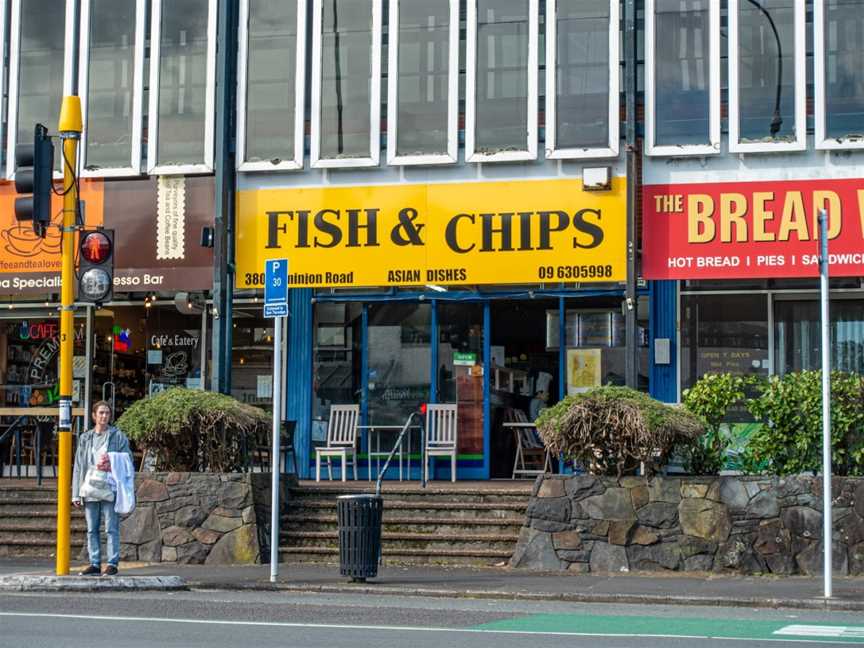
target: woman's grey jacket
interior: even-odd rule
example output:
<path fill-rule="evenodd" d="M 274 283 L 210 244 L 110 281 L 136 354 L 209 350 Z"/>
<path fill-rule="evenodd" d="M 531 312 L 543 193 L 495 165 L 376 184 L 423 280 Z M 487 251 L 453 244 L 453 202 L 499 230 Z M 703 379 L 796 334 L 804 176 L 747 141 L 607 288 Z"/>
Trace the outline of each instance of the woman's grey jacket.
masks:
<path fill-rule="evenodd" d="M 72 483 L 72 500 L 80 499 L 79 492 L 81 484 L 91 464 L 92 446 L 95 433 L 93 428 L 79 435 L 77 450 L 75 456 Z M 105 434 L 109 434 L 107 452 L 126 452 L 132 459 L 132 455 L 128 439 L 119 429 L 112 425 Z"/>

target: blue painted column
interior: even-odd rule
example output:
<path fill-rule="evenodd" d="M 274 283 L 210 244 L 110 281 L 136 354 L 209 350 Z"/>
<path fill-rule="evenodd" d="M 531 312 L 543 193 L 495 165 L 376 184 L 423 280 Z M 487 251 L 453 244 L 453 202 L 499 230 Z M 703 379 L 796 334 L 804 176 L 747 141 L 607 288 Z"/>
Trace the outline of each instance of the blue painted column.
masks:
<path fill-rule="evenodd" d="M 564 297 L 559 297 L 559 380 L 558 399 L 561 400 L 567 395 L 567 376 L 566 372 L 567 358 L 566 333 L 566 301 Z M 535 395 L 532 392 L 531 397 Z"/>
<path fill-rule="evenodd" d="M 483 454 L 482 479 L 489 480 L 490 476 L 491 428 L 491 409 L 490 405 L 491 389 L 491 302 L 487 300 L 483 304 L 483 365 L 484 369 L 483 376 Z"/>
<path fill-rule="evenodd" d="M 649 317 L 649 391 L 652 397 L 665 402 L 678 402 L 677 376 L 678 356 L 676 323 L 677 319 L 677 281 L 649 281 L 650 312 Z M 670 339 L 670 364 L 656 364 L 654 355 L 655 341 L 659 338 Z"/>
<path fill-rule="evenodd" d="M 431 307 L 430 338 L 430 363 L 431 367 L 430 376 L 430 386 L 429 403 L 437 403 L 438 387 L 439 351 L 438 347 L 439 339 L 438 312 L 438 300 L 431 300 Z"/>
<path fill-rule="evenodd" d="M 287 378 L 286 419 L 297 421 L 295 436 L 295 447 L 297 455 L 298 477 L 305 479 L 310 478 L 311 433 L 312 388 L 313 318 L 312 289 L 290 289 L 288 298 L 290 315 L 288 327 Z"/>

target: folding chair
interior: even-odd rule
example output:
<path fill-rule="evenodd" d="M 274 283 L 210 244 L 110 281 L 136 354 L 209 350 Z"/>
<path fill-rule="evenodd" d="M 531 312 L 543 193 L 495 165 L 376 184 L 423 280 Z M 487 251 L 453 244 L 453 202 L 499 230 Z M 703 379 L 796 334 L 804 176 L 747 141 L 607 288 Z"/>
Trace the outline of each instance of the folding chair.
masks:
<path fill-rule="evenodd" d="M 331 457 L 341 457 L 342 465 L 342 481 L 346 481 L 346 473 L 347 463 L 352 463 L 354 477 L 357 481 L 357 427 L 359 419 L 359 405 L 331 405 L 330 417 L 328 425 L 326 446 L 316 448 L 316 482 L 320 481 L 320 466 L 322 457 L 327 458 L 328 478 L 332 481 L 332 470 Z"/>
<path fill-rule="evenodd" d="M 523 410 L 513 409 L 512 414 L 512 423 L 525 423 L 524 426 L 513 427 L 516 444 L 516 450 L 512 478 L 516 480 L 517 474 L 526 475 L 536 475 L 551 472 L 551 454 L 538 435 L 535 424 L 529 421 Z M 526 467 L 526 462 L 533 467 Z"/>
<path fill-rule="evenodd" d="M 456 482 L 457 444 L 457 404 L 428 404 L 426 418 L 426 436 L 424 460 L 424 478 L 429 481 L 429 468 L 430 458 L 437 456 L 451 456 L 451 481 Z"/>

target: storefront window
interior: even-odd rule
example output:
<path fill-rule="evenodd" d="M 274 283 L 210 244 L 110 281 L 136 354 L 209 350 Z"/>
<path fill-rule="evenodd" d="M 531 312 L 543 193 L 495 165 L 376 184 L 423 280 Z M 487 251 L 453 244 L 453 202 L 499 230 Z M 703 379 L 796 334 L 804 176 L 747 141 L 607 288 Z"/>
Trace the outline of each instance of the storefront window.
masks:
<path fill-rule="evenodd" d="M 854 137 L 860 141 L 864 135 L 864 48 L 864 0 L 816 0 L 823 3 L 824 25 L 817 25 L 815 29 L 823 31 L 824 47 L 817 54 L 823 65 L 821 72 L 824 76 L 824 109 L 825 115 L 824 138 L 838 140 Z M 823 108 L 817 105 L 817 111 Z"/>
<path fill-rule="evenodd" d="M 778 374 L 807 370 L 821 370 L 821 338 L 820 305 L 818 299 L 789 301 L 775 300 L 775 355 Z M 831 370 L 864 373 L 864 300 L 832 300 L 830 304 Z"/>
<path fill-rule="evenodd" d="M 767 376 L 769 369 L 767 303 L 767 296 L 763 294 L 735 295 L 682 295 L 681 318 L 681 390 L 691 387 L 699 378 L 709 373 L 732 373 L 738 375 L 752 375 Z"/>
<path fill-rule="evenodd" d="M 362 305 L 358 303 L 333 303 L 323 302 L 315 305 L 315 322 L 313 332 L 313 440 L 322 441 L 326 440 L 326 427 L 331 405 L 339 405 L 360 403 L 361 396 L 360 365 L 360 336 Z"/>
<path fill-rule="evenodd" d="M 231 395 L 242 402 L 268 408 L 272 406 L 273 390 L 272 378 L 273 374 L 273 347 L 274 321 L 283 321 L 270 318 L 264 318 L 260 307 L 235 307 L 234 311 L 233 334 Z"/>

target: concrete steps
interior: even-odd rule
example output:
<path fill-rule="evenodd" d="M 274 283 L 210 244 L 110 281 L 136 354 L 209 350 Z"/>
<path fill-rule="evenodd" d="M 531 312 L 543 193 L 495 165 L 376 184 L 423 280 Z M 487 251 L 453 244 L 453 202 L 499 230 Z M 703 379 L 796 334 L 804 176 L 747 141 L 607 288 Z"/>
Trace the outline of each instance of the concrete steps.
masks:
<path fill-rule="evenodd" d="M 56 526 L 57 504 L 56 483 L 47 482 L 42 488 L 25 482 L 17 484 L 15 479 L 4 480 L 0 487 L 0 557 L 8 557 L 49 558 L 54 556 L 56 549 Z M 85 541 L 86 523 L 82 511 L 73 508 L 71 514 L 71 547 L 73 556 L 82 549 Z"/>
<path fill-rule="evenodd" d="M 524 520 L 530 492 L 530 484 L 520 484 L 514 487 L 495 487 L 486 482 L 474 488 L 461 483 L 452 488 L 437 485 L 426 489 L 386 484 L 382 525 L 382 558 L 389 564 L 490 566 L 506 562 L 511 556 Z M 281 523 L 280 556 L 285 562 L 338 562 L 339 551 L 336 499 L 339 495 L 373 491 L 360 485 L 345 486 L 316 484 L 292 488 Z"/>

